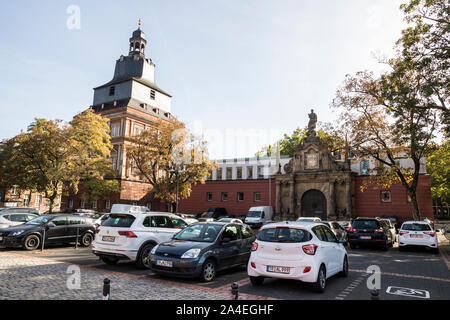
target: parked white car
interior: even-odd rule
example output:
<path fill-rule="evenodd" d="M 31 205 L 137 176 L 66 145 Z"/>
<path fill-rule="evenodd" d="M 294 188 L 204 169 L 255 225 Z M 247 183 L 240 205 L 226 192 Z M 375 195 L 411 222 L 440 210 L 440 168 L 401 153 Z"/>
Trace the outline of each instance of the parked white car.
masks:
<path fill-rule="evenodd" d="M 312 222 L 280 222 L 266 225 L 261 228 L 257 239 L 252 246 L 252 250 L 248 265 L 248 274 L 253 285 L 262 285 L 265 278 L 275 278 L 299 280 L 313 284 L 315 291 L 324 292 L 326 285 L 326 279 L 338 273 L 345 277 L 348 275 L 348 266 L 347 253 L 342 241 L 338 240 L 332 231 L 324 224 Z"/>
<path fill-rule="evenodd" d="M 39 215 L 29 213 L 11 212 L 7 210 L 4 210 L 0 212 L 0 229 L 3 229 L 23 224 L 40 216 Z"/>
<path fill-rule="evenodd" d="M 145 207 L 129 206 L 121 205 L 115 208 L 113 204 L 109 217 L 96 230 L 97 233 L 95 237 L 92 249 L 93 253 L 101 258 L 106 264 L 114 264 L 121 260 L 125 260 L 134 261 L 139 268 L 149 268 L 150 264 L 149 259 L 149 254 L 154 246 L 162 242 L 171 240 L 174 235 L 188 225 L 182 218 L 174 214 L 166 213 L 149 212 Z"/>
<path fill-rule="evenodd" d="M 431 248 L 433 252 L 438 253 L 438 243 L 437 234 L 440 230 L 433 230 L 432 226 L 428 223 L 424 221 L 408 221 L 404 222 L 399 230 L 398 238 L 399 246 L 399 250 L 402 251 L 408 246 L 419 246 Z"/>
<path fill-rule="evenodd" d="M 397 233 L 395 227 L 392 223 L 391 220 L 387 219 L 382 219 L 387 225 L 392 235 L 393 243 L 397 242 Z"/>
<path fill-rule="evenodd" d="M 322 221 L 321 218 L 315 217 L 300 217 L 295 221 L 300 222 L 320 222 Z"/>

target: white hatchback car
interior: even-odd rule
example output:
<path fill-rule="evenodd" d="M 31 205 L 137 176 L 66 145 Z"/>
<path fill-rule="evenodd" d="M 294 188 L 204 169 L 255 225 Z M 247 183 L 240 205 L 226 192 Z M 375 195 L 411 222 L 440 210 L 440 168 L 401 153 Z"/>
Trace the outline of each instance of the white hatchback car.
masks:
<path fill-rule="evenodd" d="M 333 232 L 324 224 L 313 222 L 280 222 L 262 226 L 257 239 L 252 246 L 252 250 L 248 265 L 248 274 L 253 285 L 261 285 L 266 277 L 271 278 L 290 279 L 313 283 L 315 291 L 324 292 L 326 285 L 326 279 L 338 273 L 344 277 L 348 276 L 348 264 L 347 253 L 342 241 L 337 239 Z"/>
<path fill-rule="evenodd" d="M 408 221 L 404 222 L 399 230 L 398 238 L 399 248 L 400 251 L 403 251 L 405 247 L 410 246 L 419 246 L 431 248 L 433 252 L 438 253 L 438 246 L 437 231 L 433 230 L 430 224 L 424 221 Z"/>
<path fill-rule="evenodd" d="M 114 264 L 121 260 L 125 260 L 134 261 L 139 268 L 150 268 L 149 254 L 154 246 L 162 242 L 170 241 L 174 235 L 189 224 L 178 216 L 170 213 L 147 212 L 144 208 L 140 213 L 137 206 L 127 206 L 121 205 L 119 212 L 112 207 L 112 212 L 107 219 L 96 230 L 97 234 L 93 243 L 92 252 L 99 257 L 107 264 Z"/>

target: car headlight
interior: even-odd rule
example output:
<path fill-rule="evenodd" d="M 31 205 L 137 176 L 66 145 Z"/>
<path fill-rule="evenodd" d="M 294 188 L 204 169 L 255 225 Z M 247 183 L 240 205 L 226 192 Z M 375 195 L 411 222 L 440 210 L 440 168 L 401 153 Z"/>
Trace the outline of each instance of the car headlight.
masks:
<path fill-rule="evenodd" d="M 17 236 L 23 233 L 25 230 L 20 230 L 15 232 L 14 232 L 10 235 L 13 236 Z"/>
<path fill-rule="evenodd" d="M 152 248 L 154 249 L 152 249 L 150 254 L 153 255 L 155 254 L 159 245 L 157 245 Z"/>
<path fill-rule="evenodd" d="M 199 256 L 201 249 L 197 248 L 195 249 L 191 249 L 185 252 L 181 257 L 181 258 L 192 259 L 197 258 Z"/>

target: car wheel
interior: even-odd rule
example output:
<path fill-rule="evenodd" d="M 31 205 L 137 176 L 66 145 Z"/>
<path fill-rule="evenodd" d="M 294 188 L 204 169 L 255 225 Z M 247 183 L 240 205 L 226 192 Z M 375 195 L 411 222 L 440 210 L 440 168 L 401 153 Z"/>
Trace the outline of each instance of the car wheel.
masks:
<path fill-rule="evenodd" d="M 347 255 L 345 255 L 343 263 L 343 268 L 341 272 L 340 271 L 340 276 L 343 277 L 348 277 L 348 262 Z"/>
<path fill-rule="evenodd" d="M 321 266 L 318 273 L 317 279 L 313 286 L 315 291 L 319 293 L 323 293 L 325 291 L 326 285 L 326 270 L 323 264 Z"/>
<path fill-rule="evenodd" d="M 216 275 L 216 266 L 215 262 L 211 259 L 209 259 L 203 264 L 201 274 L 200 276 L 202 281 L 207 282 L 213 281 Z"/>
<path fill-rule="evenodd" d="M 120 260 L 119 259 L 110 257 L 101 257 L 100 259 L 105 263 L 109 265 L 113 265 L 118 264 L 116 263 Z"/>
<path fill-rule="evenodd" d="M 145 245 L 140 249 L 140 252 L 136 260 L 136 264 L 138 268 L 143 269 L 149 269 L 151 264 L 150 259 L 150 253 L 154 246 L 154 244 L 150 243 Z"/>
<path fill-rule="evenodd" d="M 250 281 L 253 286 L 260 286 L 262 285 L 264 281 L 264 277 L 256 277 L 250 276 Z"/>
<path fill-rule="evenodd" d="M 86 233 L 82 236 L 81 241 L 81 246 L 85 247 L 89 247 L 92 244 L 93 240 L 93 235 L 89 233 Z"/>
<path fill-rule="evenodd" d="M 35 250 L 39 247 L 40 243 L 40 238 L 36 235 L 30 235 L 25 239 L 24 244 L 24 248 L 27 250 Z"/>

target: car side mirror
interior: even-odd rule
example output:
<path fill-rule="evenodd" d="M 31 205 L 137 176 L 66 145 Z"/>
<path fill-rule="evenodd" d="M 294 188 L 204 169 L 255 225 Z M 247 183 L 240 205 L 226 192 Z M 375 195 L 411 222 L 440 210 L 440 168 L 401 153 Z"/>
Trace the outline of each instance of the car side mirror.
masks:
<path fill-rule="evenodd" d="M 48 223 L 47 225 L 47 229 L 52 228 L 57 226 L 53 223 Z"/>
<path fill-rule="evenodd" d="M 441 233 L 441 230 L 440 229 L 436 229 L 436 233 Z"/>

